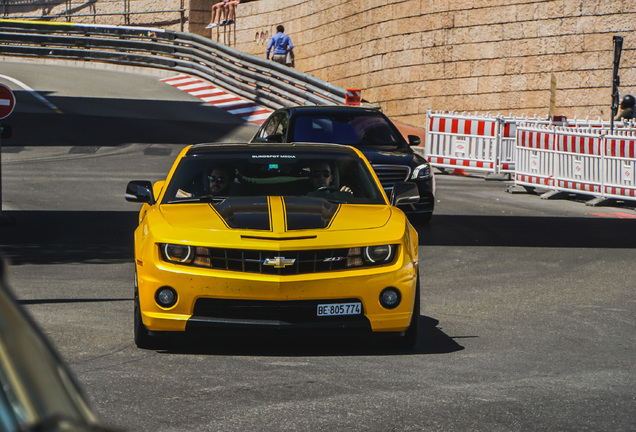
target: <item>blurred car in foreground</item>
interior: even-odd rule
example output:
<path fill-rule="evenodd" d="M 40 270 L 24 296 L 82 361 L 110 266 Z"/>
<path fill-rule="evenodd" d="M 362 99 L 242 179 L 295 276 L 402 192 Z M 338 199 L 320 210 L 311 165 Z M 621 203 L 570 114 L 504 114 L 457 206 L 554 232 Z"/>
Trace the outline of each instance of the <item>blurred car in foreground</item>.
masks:
<path fill-rule="evenodd" d="M 143 203 L 135 236 L 135 290 L 134 331 L 136 344 L 143 348 L 157 348 L 158 336 L 193 330 L 257 329 L 342 331 L 351 330 L 389 336 L 396 346 L 410 347 L 416 343 L 419 315 L 418 236 L 405 214 L 392 205 L 417 201 L 419 197 L 414 183 L 396 183 L 389 202 L 368 162 L 359 151 L 351 147 L 332 144 L 210 144 L 187 147 L 178 157 L 164 182 L 132 181 L 127 187 L 126 200 Z"/>
<path fill-rule="evenodd" d="M 371 163 L 387 194 L 390 195 L 393 184 L 399 181 L 413 182 L 417 185 L 420 198 L 417 202 L 401 205 L 401 209 L 410 216 L 413 222 L 428 223 L 432 217 L 435 201 L 435 179 L 428 161 L 414 152 L 411 147 L 420 145 L 420 138 L 414 135 L 409 135 L 407 143 L 400 132 L 387 116 L 375 108 L 345 106 L 299 106 L 279 109 L 271 114 L 261 126 L 251 141 L 263 143 L 284 143 L 301 142 L 334 143 L 348 145 L 358 148 Z"/>
<path fill-rule="evenodd" d="M 16 301 L 6 283 L 7 267 L 0 255 L 0 431 L 16 432 L 21 431 L 107 431 L 108 429 L 101 427 L 89 404 L 70 373 L 31 318 Z"/>

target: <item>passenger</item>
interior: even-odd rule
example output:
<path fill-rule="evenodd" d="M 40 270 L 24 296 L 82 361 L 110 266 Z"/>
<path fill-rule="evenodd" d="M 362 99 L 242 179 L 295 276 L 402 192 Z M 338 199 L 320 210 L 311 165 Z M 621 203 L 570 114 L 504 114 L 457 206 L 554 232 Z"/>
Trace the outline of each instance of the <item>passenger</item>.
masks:
<path fill-rule="evenodd" d="M 272 60 L 278 63 L 285 65 L 287 64 L 287 58 L 288 52 L 293 60 L 293 50 L 294 47 L 289 36 L 283 33 L 285 30 L 283 25 L 277 25 L 277 33 L 271 37 L 266 52 L 266 59 L 270 59 L 270 52 L 273 50 Z M 293 61 L 292 59 L 291 66 L 293 66 Z"/>
<path fill-rule="evenodd" d="M 308 196 L 317 196 L 316 192 L 320 193 L 329 192 L 336 192 L 338 191 L 353 194 L 351 188 L 345 185 L 339 188 L 334 183 L 334 176 L 330 165 L 328 162 L 320 161 L 314 163 L 310 166 L 309 179 L 312 188 L 312 192 L 309 192 Z"/>
<path fill-rule="evenodd" d="M 623 99 L 620 104 L 621 109 L 615 118 L 615 120 L 620 120 L 624 119 L 626 120 L 630 120 L 634 118 L 634 108 L 636 101 L 633 95 L 626 95 Z"/>

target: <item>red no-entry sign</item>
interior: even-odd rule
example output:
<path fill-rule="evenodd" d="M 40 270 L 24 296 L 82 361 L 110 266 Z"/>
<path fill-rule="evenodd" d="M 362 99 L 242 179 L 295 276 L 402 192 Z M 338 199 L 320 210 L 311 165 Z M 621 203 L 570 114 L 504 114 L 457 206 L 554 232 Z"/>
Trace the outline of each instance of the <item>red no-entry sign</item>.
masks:
<path fill-rule="evenodd" d="M 15 97 L 13 93 L 9 88 L 4 85 L 0 84 L 0 119 L 3 119 L 9 116 L 12 112 L 15 106 Z"/>

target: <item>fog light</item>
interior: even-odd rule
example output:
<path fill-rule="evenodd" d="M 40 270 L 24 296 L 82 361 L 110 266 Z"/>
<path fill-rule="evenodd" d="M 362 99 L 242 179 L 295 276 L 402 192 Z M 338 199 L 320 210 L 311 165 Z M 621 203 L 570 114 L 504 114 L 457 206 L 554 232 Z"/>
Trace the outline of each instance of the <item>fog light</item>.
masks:
<path fill-rule="evenodd" d="M 393 309 L 397 307 L 400 303 L 401 299 L 401 294 L 396 288 L 390 287 L 385 289 L 381 292 L 379 300 L 382 306 L 387 309 Z"/>
<path fill-rule="evenodd" d="M 169 308 L 175 305 L 178 297 L 176 291 L 170 287 L 165 286 L 158 289 L 155 295 L 155 299 L 158 305 L 163 308 Z"/>

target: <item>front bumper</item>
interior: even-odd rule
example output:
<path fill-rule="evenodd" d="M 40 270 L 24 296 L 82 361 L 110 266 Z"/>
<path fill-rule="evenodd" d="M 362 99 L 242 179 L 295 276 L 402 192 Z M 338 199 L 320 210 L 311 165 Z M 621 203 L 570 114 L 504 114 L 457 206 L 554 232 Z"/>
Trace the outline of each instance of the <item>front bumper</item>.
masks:
<path fill-rule="evenodd" d="M 416 286 L 417 266 L 411 262 L 403 262 L 403 257 L 399 257 L 398 262 L 390 266 L 289 276 L 268 275 L 205 269 L 174 265 L 159 261 L 137 266 L 140 307 L 143 323 L 149 331 L 158 332 L 182 331 L 206 328 L 245 329 L 253 328 L 301 330 L 370 330 L 374 332 L 400 332 L 406 330 L 411 320 Z M 317 317 L 318 304 L 348 303 L 361 302 L 362 314 Z M 171 286 L 178 294 L 178 302 L 169 309 L 161 308 L 155 301 L 155 292 L 162 286 Z M 387 287 L 396 287 L 401 295 L 401 303 L 394 309 L 385 309 L 379 302 L 380 293 Z"/>

